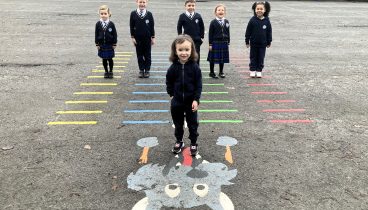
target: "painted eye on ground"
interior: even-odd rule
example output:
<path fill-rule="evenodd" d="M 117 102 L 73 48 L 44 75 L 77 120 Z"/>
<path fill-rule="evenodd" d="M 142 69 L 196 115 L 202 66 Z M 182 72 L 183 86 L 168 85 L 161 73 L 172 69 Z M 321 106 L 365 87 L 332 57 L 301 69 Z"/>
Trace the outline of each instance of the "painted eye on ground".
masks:
<path fill-rule="evenodd" d="M 200 197 L 205 197 L 208 193 L 208 191 L 209 189 L 207 184 L 196 184 L 193 186 L 193 190 L 197 196 L 198 195 Z"/>
<path fill-rule="evenodd" d="M 165 186 L 165 193 L 171 198 L 177 197 L 180 193 L 180 188 L 178 184 L 176 183 L 172 183 L 174 184 L 169 184 Z"/>

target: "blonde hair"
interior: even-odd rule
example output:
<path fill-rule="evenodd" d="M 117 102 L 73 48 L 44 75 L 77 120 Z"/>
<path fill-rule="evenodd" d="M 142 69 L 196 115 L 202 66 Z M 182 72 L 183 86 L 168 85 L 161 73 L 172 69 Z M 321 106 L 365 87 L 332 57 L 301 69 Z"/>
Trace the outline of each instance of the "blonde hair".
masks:
<path fill-rule="evenodd" d="M 223 7 L 226 14 L 226 8 L 224 4 L 219 4 L 217 5 L 216 6 L 214 12 L 216 15 L 216 12 L 219 7 Z"/>
<path fill-rule="evenodd" d="M 107 5 L 103 5 L 99 7 L 98 14 L 99 14 L 101 10 L 107 10 L 107 12 L 109 15 L 109 17 L 111 17 L 111 13 L 109 7 Z"/>

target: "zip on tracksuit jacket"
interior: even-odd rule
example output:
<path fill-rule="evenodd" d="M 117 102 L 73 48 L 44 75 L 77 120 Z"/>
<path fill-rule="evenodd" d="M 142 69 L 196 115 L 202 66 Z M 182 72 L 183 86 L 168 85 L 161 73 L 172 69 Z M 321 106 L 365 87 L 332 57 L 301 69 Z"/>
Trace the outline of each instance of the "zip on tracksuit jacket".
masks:
<path fill-rule="evenodd" d="M 179 103 L 190 104 L 195 100 L 199 103 L 201 95 L 202 89 L 202 78 L 201 71 L 197 63 L 189 60 L 186 64 L 182 64 L 176 60 L 169 68 L 166 75 L 166 79 L 167 93 L 171 96 L 173 96 L 174 101 Z"/>

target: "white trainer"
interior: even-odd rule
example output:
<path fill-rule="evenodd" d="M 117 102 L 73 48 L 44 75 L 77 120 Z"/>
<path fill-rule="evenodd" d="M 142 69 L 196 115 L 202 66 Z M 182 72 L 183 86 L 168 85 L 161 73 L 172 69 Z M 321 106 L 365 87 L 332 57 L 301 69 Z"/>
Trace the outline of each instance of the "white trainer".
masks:
<path fill-rule="evenodd" d="M 254 71 L 250 71 L 250 77 L 254 78 L 255 76 L 256 78 L 256 72 Z"/>
<path fill-rule="evenodd" d="M 256 77 L 258 78 L 262 78 L 262 72 L 256 72 Z"/>

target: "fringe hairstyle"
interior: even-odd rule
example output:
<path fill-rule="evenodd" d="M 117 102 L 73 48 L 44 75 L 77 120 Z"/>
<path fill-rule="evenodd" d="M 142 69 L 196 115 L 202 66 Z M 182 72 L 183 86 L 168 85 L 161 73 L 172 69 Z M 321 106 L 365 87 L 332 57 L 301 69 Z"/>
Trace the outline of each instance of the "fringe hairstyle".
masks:
<path fill-rule="evenodd" d="M 215 15 L 216 14 L 217 8 L 222 7 L 224 8 L 225 14 L 226 12 L 226 6 L 223 4 L 220 4 L 216 5 L 216 6 L 214 10 Z"/>
<path fill-rule="evenodd" d="M 109 7 L 107 5 L 103 5 L 99 7 L 98 14 L 99 14 L 101 10 L 107 10 L 107 12 L 109 15 L 109 17 L 111 17 L 111 13 Z"/>
<path fill-rule="evenodd" d="M 187 5 L 188 3 L 192 3 L 196 4 L 196 0 L 186 0 L 184 5 Z"/>
<path fill-rule="evenodd" d="M 177 36 L 177 38 L 172 42 L 171 49 L 171 54 L 169 58 L 170 61 L 173 62 L 179 60 L 178 56 L 176 53 L 176 46 L 177 44 L 181 44 L 185 42 L 185 41 L 189 41 L 191 44 L 191 54 L 188 60 L 189 61 L 191 60 L 195 62 L 198 60 L 198 55 L 195 48 L 194 42 L 190 36 L 185 34 Z"/>
<path fill-rule="evenodd" d="M 268 17 L 271 10 L 271 7 L 269 2 L 268 1 L 265 1 L 261 2 L 256 2 L 252 5 L 252 9 L 254 12 L 254 16 L 256 16 L 256 14 L 255 10 L 257 5 L 263 5 L 265 9 L 265 11 L 264 16 L 267 17 Z"/>

